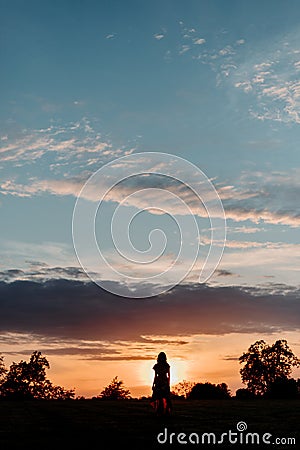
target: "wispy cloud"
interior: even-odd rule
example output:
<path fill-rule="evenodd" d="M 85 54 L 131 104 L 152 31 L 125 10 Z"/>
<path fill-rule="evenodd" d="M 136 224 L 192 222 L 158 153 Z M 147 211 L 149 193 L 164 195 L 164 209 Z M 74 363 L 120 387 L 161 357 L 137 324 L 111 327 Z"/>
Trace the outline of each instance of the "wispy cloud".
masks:
<path fill-rule="evenodd" d="M 226 41 L 222 35 L 223 46 L 218 43 L 218 46 L 213 44 L 214 39 L 209 39 L 208 37 L 204 37 L 201 32 L 194 27 L 189 27 L 182 21 L 179 22 L 180 43 L 178 47 L 178 54 L 181 55 L 187 54 L 192 59 L 196 62 L 209 66 L 212 70 L 216 77 L 217 86 L 219 85 L 223 79 L 227 79 L 238 67 L 237 56 L 241 52 L 241 48 L 245 43 L 245 39 L 234 40 L 227 36 Z"/>
<path fill-rule="evenodd" d="M 164 38 L 165 36 L 165 34 L 161 33 L 156 33 L 155 35 L 154 33 L 154 37 L 156 40 L 160 40 Z"/>
<path fill-rule="evenodd" d="M 233 227 L 234 226 L 228 226 L 227 229 L 227 233 L 229 234 L 234 233 L 251 234 L 261 232 L 266 230 L 265 228 L 261 227 L 252 227 L 240 226 L 242 227 L 237 226 Z"/>
<path fill-rule="evenodd" d="M 2 267 L 1 275 L 2 279 L 11 280 L 20 277 L 20 279 L 26 279 L 31 278 L 30 273 L 34 274 L 39 271 L 47 277 L 50 268 L 63 267 L 78 267 L 78 262 L 71 243 L 70 244 L 59 242 L 44 241 L 40 243 L 34 242 L 25 242 L 14 240 L 0 240 L 1 254 L 0 271 Z M 13 261 L 13 267 L 23 271 L 18 273 L 13 270 L 7 270 L 7 268 L 12 266 L 12 259 Z M 33 262 L 37 263 L 33 267 Z"/>
<path fill-rule="evenodd" d="M 195 28 L 186 26 L 186 24 L 182 21 L 179 22 L 180 31 L 181 45 L 180 43 L 178 52 L 180 56 L 191 50 L 194 45 L 197 47 L 202 45 L 206 43 L 206 39 L 201 36 L 199 36 L 197 31 Z"/>
<path fill-rule="evenodd" d="M 207 41 L 203 38 L 198 38 L 194 40 L 194 44 L 197 45 L 201 45 L 205 43 Z"/>
<path fill-rule="evenodd" d="M 236 181 L 236 186 L 223 184 L 215 181 L 215 187 L 224 205 L 226 217 L 237 222 L 249 220 L 254 223 L 285 224 L 295 228 L 300 225 L 300 210 L 298 201 L 300 193 L 299 170 L 295 168 L 288 173 L 284 172 L 264 173 L 266 172 L 244 173 Z M 140 209 L 157 203 L 157 193 L 150 188 L 161 189 L 161 195 L 159 201 L 159 206 L 165 208 L 169 213 L 178 214 L 186 214 L 186 209 L 177 202 L 176 198 L 170 199 L 170 192 L 182 199 L 191 209 L 197 215 L 201 217 L 207 217 L 207 212 L 193 192 L 185 185 L 171 178 L 158 175 L 144 176 L 132 177 L 111 189 L 111 181 L 109 177 L 99 180 L 98 184 L 92 185 L 84 193 L 86 200 L 99 201 L 99 187 L 107 192 L 106 201 L 124 202 L 124 198 L 138 191 L 143 191 L 143 195 L 135 195 L 128 199 L 129 204 Z M 43 180 L 31 179 L 29 183 L 25 185 L 9 180 L 2 182 L 0 186 L 0 192 L 5 195 L 13 195 L 23 197 L 49 193 L 57 195 L 66 195 L 77 196 L 91 172 L 84 171 L 79 176 L 62 179 L 53 179 Z M 204 198 L 210 202 L 209 194 L 203 190 Z M 153 171 L 158 171 L 157 167 L 153 167 Z M 131 162 L 130 171 L 134 169 Z M 150 212 L 158 213 L 158 211 L 151 210 Z M 124 168 L 121 163 L 120 171 Z"/>
<path fill-rule="evenodd" d="M 182 345 L 180 340 L 152 340 L 147 341 L 142 338 L 135 342 L 126 341 L 75 339 L 66 337 L 63 341 L 54 337 L 37 334 L 8 332 L 1 335 L 0 340 L 1 347 L 6 349 L 1 353 L 13 357 L 17 355 L 29 355 L 38 348 L 46 357 L 51 356 L 64 357 L 68 356 L 69 359 L 84 360 L 107 361 L 122 361 L 153 360 L 155 353 L 155 345 L 162 343 L 167 344 Z"/>
<path fill-rule="evenodd" d="M 253 117 L 262 120 L 272 120 L 287 123 L 300 123 L 300 88 L 299 73 L 300 69 L 299 30 L 291 32 L 279 40 L 266 43 L 263 50 L 246 59 L 244 63 L 239 66 L 234 75 L 233 80 L 235 87 L 242 90 L 247 94 L 256 97 L 256 104 L 251 108 L 250 112 Z"/>
<path fill-rule="evenodd" d="M 184 44 L 186 45 L 181 45 L 179 50 L 179 54 L 181 55 L 187 52 L 192 48 L 190 47 L 192 46 L 188 45 Z"/>
<path fill-rule="evenodd" d="M 278 249 L 284 249 L 284 250 L 288 249 L 290 250 L 291 248 L 295 250 L 297 249 L 297 253 L 299 254 L 299 245 L 295 244 L 289 244 L 282 242 L 262 241 L 264 242 L 253 241 L 237 240 L 233 240 L 226 238 L 226 248 L 233 249 L 250 249 L 255 248 Z M 210 239 L 203 236 L 201 238 L 201 245 L 209 245 Z M 218 245 L 218 241 L 215 241 L 215 244 Z M 222 245 L 222 242 L 219 243 Z"/>
<path fill-rule="evenodd" d="M 256 99 L 249 111 L 251 116 L 260 120 L 272 120 L 287 123 L 300 123 L 300 86 L 299 75 L 300 69 L 299 30 L 295 30 L 274 40 L 268 39 L 254 51 L 249 52 L 245 38 L 230 40 L 230 35 L 223 37 L 223 46 L 214 46 L 204 37 L 200 36 L 196 28 L 189 28 L 182 20 L 179 24 L 180 28 L 181 40 L 178 50 L 179 55 L 187 54 L 191 58 L 200 63 L 208 65 L 216 75 L 216 81 L 218 86 L 225 84 L 231 88 L 241 91 Z"/>
<path fill-rule="evenodd" d="M 43 161 L 43 158 L 47 158 L 47 166 L 55 173 L 61 173 L 63 168 L 64 175 L 68 171 L 77 171 L 83 168 L 90 167 L 104 163 L 118 156 L 129 153 L 134 150 L 129 146 L 122 148 L 118 147 L 114 147 L 110 139 L 99 131 L 99 125 L 92 123 L 88 118 L 83 118 L 81 121 L 70 123 L 64 126 L 56 125 L 52 125 L 44 129 L 30 130 L 24 130 L 17 136 L 10 136 L 0 142 L 0 153 L 2 166 L 10 163 L 16 166 L 35 164 L 39 161 Z"/>
<path fill-rule="evenodd" d="M 234 277 L 230 280 L 232 284 L 237 284 L 243 282 L 244 286 L 253 284 L 260 285 L 264 285 L 268 279 L 272 279 L 272 283 L 284 283 L 291 286 L 299 286 L 300 245 L 286 242 L 273 242 L 269 241 L 265 243 L 261 242 L 241 241 L 230 241 L 226 242 L 225 251 L 219 269 L 227 270 L 239 275 L 239 277 Z M 219 282 L 214 274 L 210 282 Z M 274 285 L 274 293 L 277 289 Z"/>
<path fill-rule="evenodd" d="M 300 211 L 298 199 L 300 194 L 299 169 L 294 169 L 288 172 L 270 172 L 270 173 L 259 171 L 251 173 L 245 173 L 240 177 L 238 190 L 244 191 L 248 194 L 248 198 L 241 199 L 237 196 L 230 197 L 224 199 L 224 205 L 227 217 L 237 221 L 250 220 L 255 223 L 264 222 L 274 224 L 285 224 L 296 228 L 300 223 Z"/>

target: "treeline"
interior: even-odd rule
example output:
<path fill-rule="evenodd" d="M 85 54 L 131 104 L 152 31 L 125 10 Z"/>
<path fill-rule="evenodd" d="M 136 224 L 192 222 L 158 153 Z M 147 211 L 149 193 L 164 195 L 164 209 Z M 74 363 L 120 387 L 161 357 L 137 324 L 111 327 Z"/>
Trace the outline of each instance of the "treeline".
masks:
<path fill-rule="evenodd" d="M 239 361 L 243 366 L 240 370 L 241 379 L 247 388 L 237 390 L 234 398 L 241 399 L 274 398 L 288 399 L 300 398 L 300 379 L 297 380 L 291 377 L 292 367 L 300 367 L 300 361 L 292 351 L 285 340 L 278 340 L 270 346 L 264 340 L 259 340 L 250 346 L 248 350 L 239 357 Z M 11 399 L 75 399 L 75 389 L 69 390 L 54 384 L 46 377 L 46 370 L 51 367 L 46 357 L 42 356 L 41 352 L 34 351 L 28 362 L 22 360 L 18 363 L 12 363 L 9 369 L 5 368 L 3 357 L 0 357 L 0 398 Z M 175 399 L 200 400 L 229 399 L 234 397 L 226 383 L 215 384 L 208 382 L 193 382 L 185 380 L 172 387 L 171 397 Z M 133 399 L 129 390 L 125 388 L 123 381 L 116 376 L 94 399 L 111 400 L 126 400 Z M 84 397 L 76 397 L 76 399 L 84 399 Z"/>
<path fill-rule="evenodd" d="M 190 400 L 218 400 L 234 398 L 241 399 L 253 399 L 268 398 L 289 399 L 300 398 L 300 379 L 291 378 L 291 374 L 293 367 L 300 367 L 300 361 L 289 347 L 286 340 L 277 340 L 274 344 L 270 345 L 261 339 L 250 346 L 248 350 L 239 357 L 239 361 L 243 366 L 240 370 L 241 380 L 247 387 L 243 389 L 238 389 L 233 396 L 227 384 L 225 383 L 214 384 L 209 382 L 193 382 L 184 380 L 172 387 L 171 394 L 171 398 L 175 399 Z M 125 389 L 122 382 L 116 376 L 109 385 L 103 390 L 99 396 L 92 399 L 118 400 L 131 398 L 129 390 Z M 143 397 L 144 401 L 152 397 Z"/>

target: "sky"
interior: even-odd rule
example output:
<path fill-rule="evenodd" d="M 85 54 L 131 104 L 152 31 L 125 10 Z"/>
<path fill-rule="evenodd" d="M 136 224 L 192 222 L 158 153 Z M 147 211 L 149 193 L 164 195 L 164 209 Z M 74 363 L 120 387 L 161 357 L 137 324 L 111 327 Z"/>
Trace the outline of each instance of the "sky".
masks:
<path fill-rule="evenodd" d="M 298 1 L 233 1 L 156 1 L 2 0 L 0 6 L 1 105 L 0 110 L 0 350 L 7 364 L 27 358 L 33 350 L 41 350 L 50 360 L 49 379 L 88 397 L 98 394 L 117 374 L 134 395 L 151 395 L 152 369 L 159 351 L 166 351 L 171 367 L 171 382 L 188 381 L 226 382 L 233 392 L 241 386 L 238 357 L 258 338 L 270 343 L 283 337 L 299 357 L 300 183 L 300 10 Z M 95 239 L 109 265 L 98 260 L 85 229 L 89 209 L 95 210 Z M 199 282 L 199 274 L 210 245 L 213 230 L 216 261 L 206 282 Z M 190 187 L 205 180 L 204 201 L 202 205 Z M 221 204 L 226 218 L 226 243 L 221 213 L 210 205 Z M 150 277 L 171 267 L 167 281 Z M 87 190 L 82 189 L 96 172 L 96 183 Z M 128 178 L 109 189 L 114 176 L 119 181 L 125 174 Z M 133 258 L 155 258 L 149 265 Z M 191 233 L 191 222 L 198 227 L 199 235 Z M 185 171 L 185 160 L 196 169 Z M 77 204 L 81 209 L 73 224 Z M 113 224 L 117 241 L 111 238 Z M 105 193 L 100 209 L 98 199 Z M 151 175 L 141 175 L 146 168 Z M 124 239 L 129 229 L 130 240 Z"/>

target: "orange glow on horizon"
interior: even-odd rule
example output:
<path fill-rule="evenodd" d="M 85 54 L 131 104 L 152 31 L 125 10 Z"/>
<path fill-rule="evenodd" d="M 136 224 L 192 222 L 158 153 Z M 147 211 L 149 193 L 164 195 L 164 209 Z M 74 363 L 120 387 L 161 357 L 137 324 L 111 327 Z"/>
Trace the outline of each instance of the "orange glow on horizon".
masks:
<path fill-rule="evenodd" d="M 184 380 L 194 382 L 226 383 L 233 395 L 238 388 L 245 387 L 241 382 L 239 371 L 241 367 L 237 358 L 254 342 L 259 339 L 264 339 L 267 343 L 272 343 L 279 339 L 286 339 L 296 355 L 300 356 L 299 332 L 287 332 L 283 334 L 271 334 L 267 335 L 234 333 L 225 335 L 207 335 L 191 336 L 184 345 L 169 343 L 164 348 L 170 365 L 171 387 Z M 156 362 L 157 351 L 157 344 L 153 344 L 153 350 L 147 343 L 147 351 L 153 352 L 153 359 L 137 359 L 138 353 L 142 358 L 141 343 L 128 342 L 128 345 L 123 344 L 118 349 L 118 359 L 94 359 L 87 354 L 61 355 L 43 353 L 47 358 L 50 364 L 50 370 L 47 370 L 47 376 L 53 383 L 69 389 L 75 388 L 75 395 L 90 398 L 98 395 L 112 380 L 116 376 L 124 382 L 124 387 L 130 390 L 131 394 L 136 397 L 152 394 L 152 386 L 154 374 L 153 367 Z M 7 369 L 13 361 L 28 360 L 33 348 L 39 350 L 41 343 L 37 341 L 26 342 L 20 334 L 18 343 L 4 343 L 1 349 Z M 300 368 L 293 370 L 292 377 L 300 378 Z M 62 342 L 60 348 L 68 346 Z"/>

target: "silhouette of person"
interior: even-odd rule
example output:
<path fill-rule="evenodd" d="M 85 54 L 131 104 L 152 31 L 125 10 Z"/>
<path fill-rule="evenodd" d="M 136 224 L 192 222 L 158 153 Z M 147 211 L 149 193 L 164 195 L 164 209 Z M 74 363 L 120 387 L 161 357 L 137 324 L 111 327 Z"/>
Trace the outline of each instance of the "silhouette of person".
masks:
<path fill-rule="evenodd" d="M 160 352 L 157 358 L 157 363 L 152 367 L 155 372 L 152 388 L 152 401 L 151 403 L 155 410 L 159 415 L 168 414 L 171 412 L 171 408 L 170 381 L 170 365 L 168 364 L 166 355 L 164 352 Z"/>

